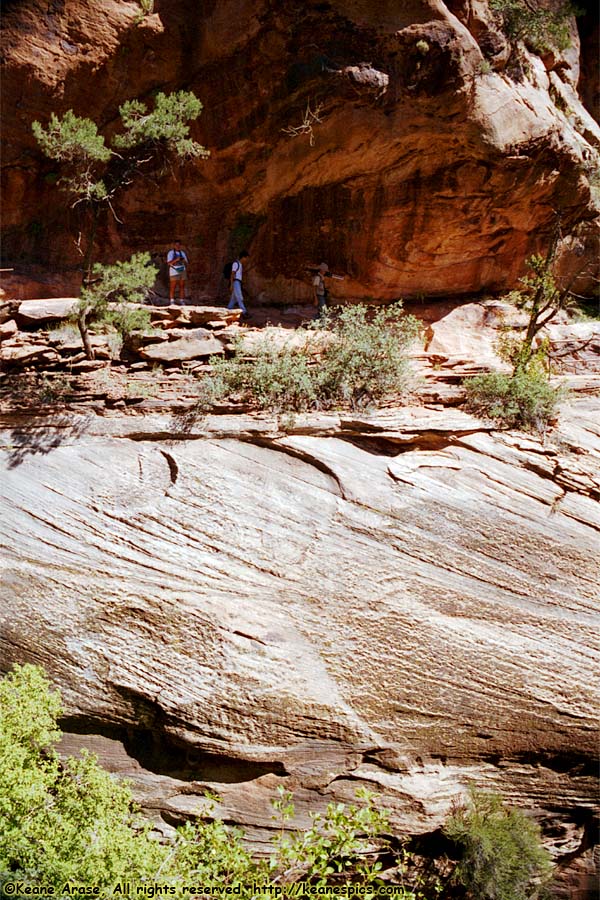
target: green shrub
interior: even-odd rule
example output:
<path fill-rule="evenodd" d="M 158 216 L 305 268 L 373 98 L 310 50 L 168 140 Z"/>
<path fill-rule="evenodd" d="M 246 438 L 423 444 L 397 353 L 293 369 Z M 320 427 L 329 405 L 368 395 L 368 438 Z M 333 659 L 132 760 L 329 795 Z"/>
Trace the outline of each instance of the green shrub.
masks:
<path fill-rule="evenodd" d="M 115 307 L 107 309 L 103 317 L 103 321 L 110 325 L 122 339 L 128 336 L 132 331 L 141 330 L 147 331 L 151 325 L 151 318 L 149 310 L 127 306 L 122 304 L 117 304 Z"/>
<path fill-rule="evenodd" d="M 406 392 L 409 380 L 408 350 L 419 334 L 420 326 L 415 317 L 404 315 L 401 302 L 397 302 L 391 306 L 377 310 L 374 314 L 367 307 L 360 305 L 343 308 L 337 315 L 327 317 L 321 327 L 330 333 L 331 337 L 325 347 L 318 371 L 317 381 L 319 394 L 323 401 L 355 406 L 373 401 L 378 402 L 393 394 Z"/>
<path fill-rule="evenodd" d="M 276 832 L 268 858 L 256 861 L 244 847 L 242 831 L 226 825 L 215 816 L 216 797 L 208 797 L 204 820 L 182 826 L 170 842 L 159 843 L 141 817 L 127 786 L 103 770 L 90 754 L 61 760 L 54 749 L 61 736 L 56 720 L 62 713 L 61 699 L 38 666 L 18 666 L 0 681 L 0 888 L 10 880 L 45 884 L 62 893 L 64 884 L 100 885 L 100 897 L 111 898 L 116 881 L 171 885 L 174 897 L 190 897 L 182 892 L 182 885 L 197 884 L 236 887 L 246 900 L 257 896 L 251 885 L 309 884 L 315 888 L 359 882 L 369 889 L 361 896 L 374 897 L 382 883 L 381 857 L 395 858 L 397 865 L 386 873 L 385 883 L 399 885 L 398 900 L 430 900 L 442 889 L 438 879 L 429 880 L 426 887 L 404 886 L 406 869 L 412 859 L 406 851 L 393 851 L 387 812 L 377 809 L 373 793 L 357 790 L 361 804 L 329 803 L 324 813 L 311 813 L 311 826 L 297 831 L 286 827 L 295 814 L 292 794 L 280 785 L 272 805 Z M 548 854 L 541 848 L 538 828 L 517 810 L 505 808 L 497 796 L 472 792 L 468 804 L 455 810 L 446 827 L 446 834 L 461 847 L 462 856 L 454 875 L 466 887 L 472 900 L 528 900 L 539 896 L 538 887 L 549 879 Z"/>
<path fill-rule="evenodd" d="M 242 832 L 214 818 L 214 797 L 206 808 L 207 820 L 179 827 L 173 842 L 162 844 L 150 834 L 150 825 L 142 821 L 128 787 L 102 770 L 91 755 L 60 760 L 54 748 L 61 735 L 55 721 L 62 711 L 61 701 L 38 666 L 16 666 L 0 683 L 0 892 L 7 881 L 25 880 L 52 886 L 60 893 L 67 881 L 77 885 L 100 885 L 102 897 L 113 897 L 113 885 L 118 881 L 158 883 L 172 885 L 175 897 L 184 896 L 181 885 L 198 884 L 240 887 L 239 896 L 249 899 L 255 895 L 251 885 L 301 881 L 320 884 L 341 883 L 346 875 L 376 883 L 379 866 L 365 856 L 377 850 L 377 832 L 386 825 L 386 815 L 375 810 L 372 795 L 364 794 L 365 806 L 330 804 L 323 816 L 315 813 L 311 829 L 290 838 L 278 833 L 267 861 L 254 860 L 242 844 Z M 272 806 L 282 822 L 294 815 L 290 794 L 282 789 Z M 410 900 L 414 897 L 408 891 L 400 895 Z"/>
<path fill-rule="evenodd" d="M 520 428 L 533 431 L 543 432 L 555 416 L 559 402 L 565 397 L 564 389 L 551 387 L 547 373 L 539 366 L 518 370 L 514 374 L 490 373 L 475 376 L 466 383 L 467 407 L 475 413 L 494 420 L 500 425 L 507 428 Z"/>
<path fill-rule="evenodd" d="M 71 379 L 62 373 L 49 373 L 21 372 L 17 374 L 11 374 L 4 377 L 1 383 L 0 396 L 5 396 L 13 404 L 25 407 L 30 407 L 47 404 L 62 403 L 72 391 Z"/>
<path fill-rule="evenodd" d="M 445 834 L 461 848 L 462 856 L 455 870 L 455 879 L 467 889 L 472 900 L 528 900 L 540 897 L 549 878 L 550 868 L 550 856 L 541 844 L 539 827 L 518 810 L 505 807 L 498 795 L 472 791 L 468 803 L 455 810 L 445 828 Z"/>
<path fill-rule="evenodd" d="M 580 298 L 577 304 L 573 307 L 572 311 L 575 321 L 600 321 L 600 295 L 596 298 Z"/>
<path fill-rule="evenodd" d="M 408 349 L 420 330 L 415 318 L 403 314 L 400 303 L 373 313 L 364 306 L 346 307 L 336 315 L 329 315 L 315 325 L 301 345 L 290 343 L 275 347 L 267 334 L 254 346 L 250 358 L 242 337 L 236 343 L 232 360 L 211 358 L 212 374 L 202 378 L 199 390 L 202 404 L 207 407 L 232 394 L 258 408 L 281 412 L 338 407 L 355 407 L 379 402 L 391 395 L 404 393 L 409 380 Z"/>
<path fill-rule="evenodd" d="M 490 7 L 496 14 L 507 37 L 514 41 L 523 40 L 535 51 L 544 52 L 554 48 L 560 51 L 567 49 L 571 44 L 569 21 L 572 16 L 581 15 L 581 11 L 570 2 L 563 3 L 558 9 L 552 10 L 529 5 L 523 0 L 489 0 Z"/>
<path fill-rule="evenodd" d="M 59 696 L 51 690 L 40 669 L 27 665 L 18 667 L 0 683 L 0 870 L 4 878 L 29 879 L 60 887 L 70 880 L 108 886 L 120 878 L 143 878 L 157 870 L 162 848 L 148 836 L 148 826 L 139 826 L 132 809 L 129 791 L 101 769 L 89 755 L 61 763 L 53 748 L 60 735 L 55 722 L 62 709 Z"/>

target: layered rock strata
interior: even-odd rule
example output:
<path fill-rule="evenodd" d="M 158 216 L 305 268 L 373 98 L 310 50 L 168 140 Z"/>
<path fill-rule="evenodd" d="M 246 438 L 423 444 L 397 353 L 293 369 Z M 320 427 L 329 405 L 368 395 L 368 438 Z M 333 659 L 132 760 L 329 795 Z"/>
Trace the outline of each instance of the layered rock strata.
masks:
<path fill-rule="evenodd" d="M 565 410 L 552 441 L 501 432 L 460 411 L 418 407 L 369 415 L 302 416 L 283 433 L 275 419 L 221 415 L 195 422 L 162 416 L 106 417 L 67 415 L 57 422 L 14 415 L 3 417 L 0 536 L 3 598 L 0 638 L 3 666 L 27 660 L 43 664 L 64 693 L 66 751 L 89 745 L 114 770 L 132 777 L 138 797 L 162 829 L 205 809 L 204 788 L 218 791 L 223 818 L 243 824 L 254 847 L 260 849 L 274 832 L 269 800 L 279 783 L 295 791 L 299 815 L 291 827 L 304 827 L 309 809 L 321 809 L 330 799 L 349 800 L 361 784 L 377 791 L 401 833 L 434 833 L 469 782 L 498 791 L 540 817 L 557 857 L 575 854 L 592 833 L 596 793 L 598 625 L 598 532 L 600 528 L 600 435 L 597 398 L 582 397 Z"/>

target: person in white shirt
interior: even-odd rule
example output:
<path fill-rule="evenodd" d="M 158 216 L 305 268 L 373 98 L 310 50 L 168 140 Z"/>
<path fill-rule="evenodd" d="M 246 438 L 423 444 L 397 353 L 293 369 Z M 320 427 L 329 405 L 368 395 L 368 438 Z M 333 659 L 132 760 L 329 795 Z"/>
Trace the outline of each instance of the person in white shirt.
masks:
<path fill-rule="evenodd" d="M 241 251 L 232 264 L 230 280 L 230 300 L 228 304 L 228 309 L 234 309 L 237 305 L 242 311 L 242 315 L 247 316 L 247 310 L 244 303 L 242 290 L 243 268 L 243 261 L 249 258 L 249 254 L 247 250 Z"/>
<path fill-rule="evenodd" d="M 177 239 L 167 255 L 167 262 L 169 266 L 169 280 L 170 302 L 174 302 L 177 285 L 179 285 L 179 294 L 181 305 L 183 305 L 185 296 L 187 277 L 189 269 L 189 261 L 186 253 L 181 247 L 181 241 Z"/>

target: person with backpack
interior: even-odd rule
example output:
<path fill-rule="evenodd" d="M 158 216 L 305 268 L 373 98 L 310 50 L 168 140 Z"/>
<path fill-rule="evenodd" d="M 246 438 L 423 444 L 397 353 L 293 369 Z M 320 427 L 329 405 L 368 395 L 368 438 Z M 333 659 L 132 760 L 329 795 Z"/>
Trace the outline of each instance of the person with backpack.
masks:
<path fill-rule="evenodd" d="M 169 267 L 169 285 L 170 303 L 174 302 L 177 285 L 179 285 L 179 296 L 181 304 L 183 306 L 185 296 L 187 277 L 189 270 L 189 261 L 186 253 L 181 247 L 181 242 L 179 239 L 174 242 L 173 248 L 168 251 L 167 258 L 167 263 Z"/>
<path fill-rule="evenodd" d="M 318 308 L 314 318 L 318 320 L 326 311 L 328 306 L 329 292 L 325 284 L 325 278 L 331 278 L 339 280 L 344 280 L 344 276 L 332 274 L 327 263 L 323 262 L 316 269 L 313 267 L 307 267 L 314 274 L 312 278 L 313 300 L 313 304 Z"/>
<path fill-rule="evenodd" d="M 230 299 L 228 305 L 228 309 L 239 307 L 242 312 L 242 316 L 247 316 L 247 310 L 244 303 L 242 288 L 243 272 L 243 265 L 245 260 L 249 258 L 249 254 L 247 250 L 242 250 L 231 265 L 230 280 Z"/>
<path fill-rule="evenodd" d="M 317 308 L 315 318 L 319 318 L 327 308 L 328 295 L 328 291 L 325 285 L 325 278 L 329 270 L 327 263 L 323 262 L 319 266 L 312 280 L 313 292 L 313 300 L 314 304 Z"/>

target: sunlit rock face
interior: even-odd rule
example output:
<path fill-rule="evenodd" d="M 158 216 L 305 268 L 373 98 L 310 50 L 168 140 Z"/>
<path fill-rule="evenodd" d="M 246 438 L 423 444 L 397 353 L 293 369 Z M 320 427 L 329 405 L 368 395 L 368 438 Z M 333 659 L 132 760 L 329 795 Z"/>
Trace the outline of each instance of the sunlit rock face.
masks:
<path fill-rule="evenodd" d="M 100 254 L 106 259 L 144 248 L 163 253 L 176 233 L 186 241 L 193 263 L 193 287 L 197 298 L 211 299 L 218 292 L 223 262 L 245 243 L 252 249 L 251 291 L 264 299 L 289 301 L 309 294 L 305 265 L 325 259 L 347 278 L 335 286 L 339 296 L 387 299 L 417 295 L 460 294 L 514 286 L 529 253 L 547 247 L 557 209 L 565 232 L 594 217 L 587 177 L 593 169 L 599 135 L 596 123 L 578 98 L 579 38 L 573 21 L 572 47 L 561 56 L 528 54 L 523 71 L 513 65 L 506 40 L 493 23 L 486 4 L 419 0 L 409 3 L 338 0 L 326 4 L 240 0 L 203 4 L 187 0 L 155 1 L 155 14 L 141 18 L 137 2 L 74 0 L 53 4 L 29 0 L 9 5 L 3 17 L 5 57 L 3 138 L 5 252 L 9 262 L 30 261 L 61 268 L 80 264 L 76 243 L 81 216 L 58 191 L 56 167 L 40 155 L 31 133 L 31 120 L 47 121 L 52 111 L 92 116 L 108 134 L 114 128 L 119 104 L 132 97 L 150 98 L 154 90 L 192 89 L 203 100 L 204 112 L 192 131 L 211 151 L 211 158 L 128 188 L 117 204 L 123 224 L 109 217 L 100 231 Z M 595 80 L 588 50 L 582 89 L 591 106 Z M 587 240 L 583 269 L 597 258 L 593 240 Z"/>
<path fill-rule="evenodd" d="M 283 434 L 272 419 L 221 416 L 182 426 L 167 416 L 60 417 L 54 422 L 4 418 L 0 492 L 3 603 L 0 624 L 2 666 L 27 660 L 43 664 L 64 693 L 66 751 L 89 745 L 111 769 L 133 778 L 137 796 L 163 828 L 203 809 L 206 785 L 221 795 L 220 813 L 245 826 L 255 847 L 263 848 L 273 829 L 268 800 L 281 782 L 297 792 L 299 828 L 330 799 L 348 800 L 362 783 L 379 792 L 400 831 L 415 834 L 436 831 L 469 782 L 500 791 L 513 802 L 536 811 L 558 855 L 576 851 L 592 834 L 598 699 L 598 547 L 600 479 L 599 401 L 581 397 L 566 409 L 552 441 L 499 432 L 461 411 L 413 408 L 364 416 L 302 416 Z"/>

